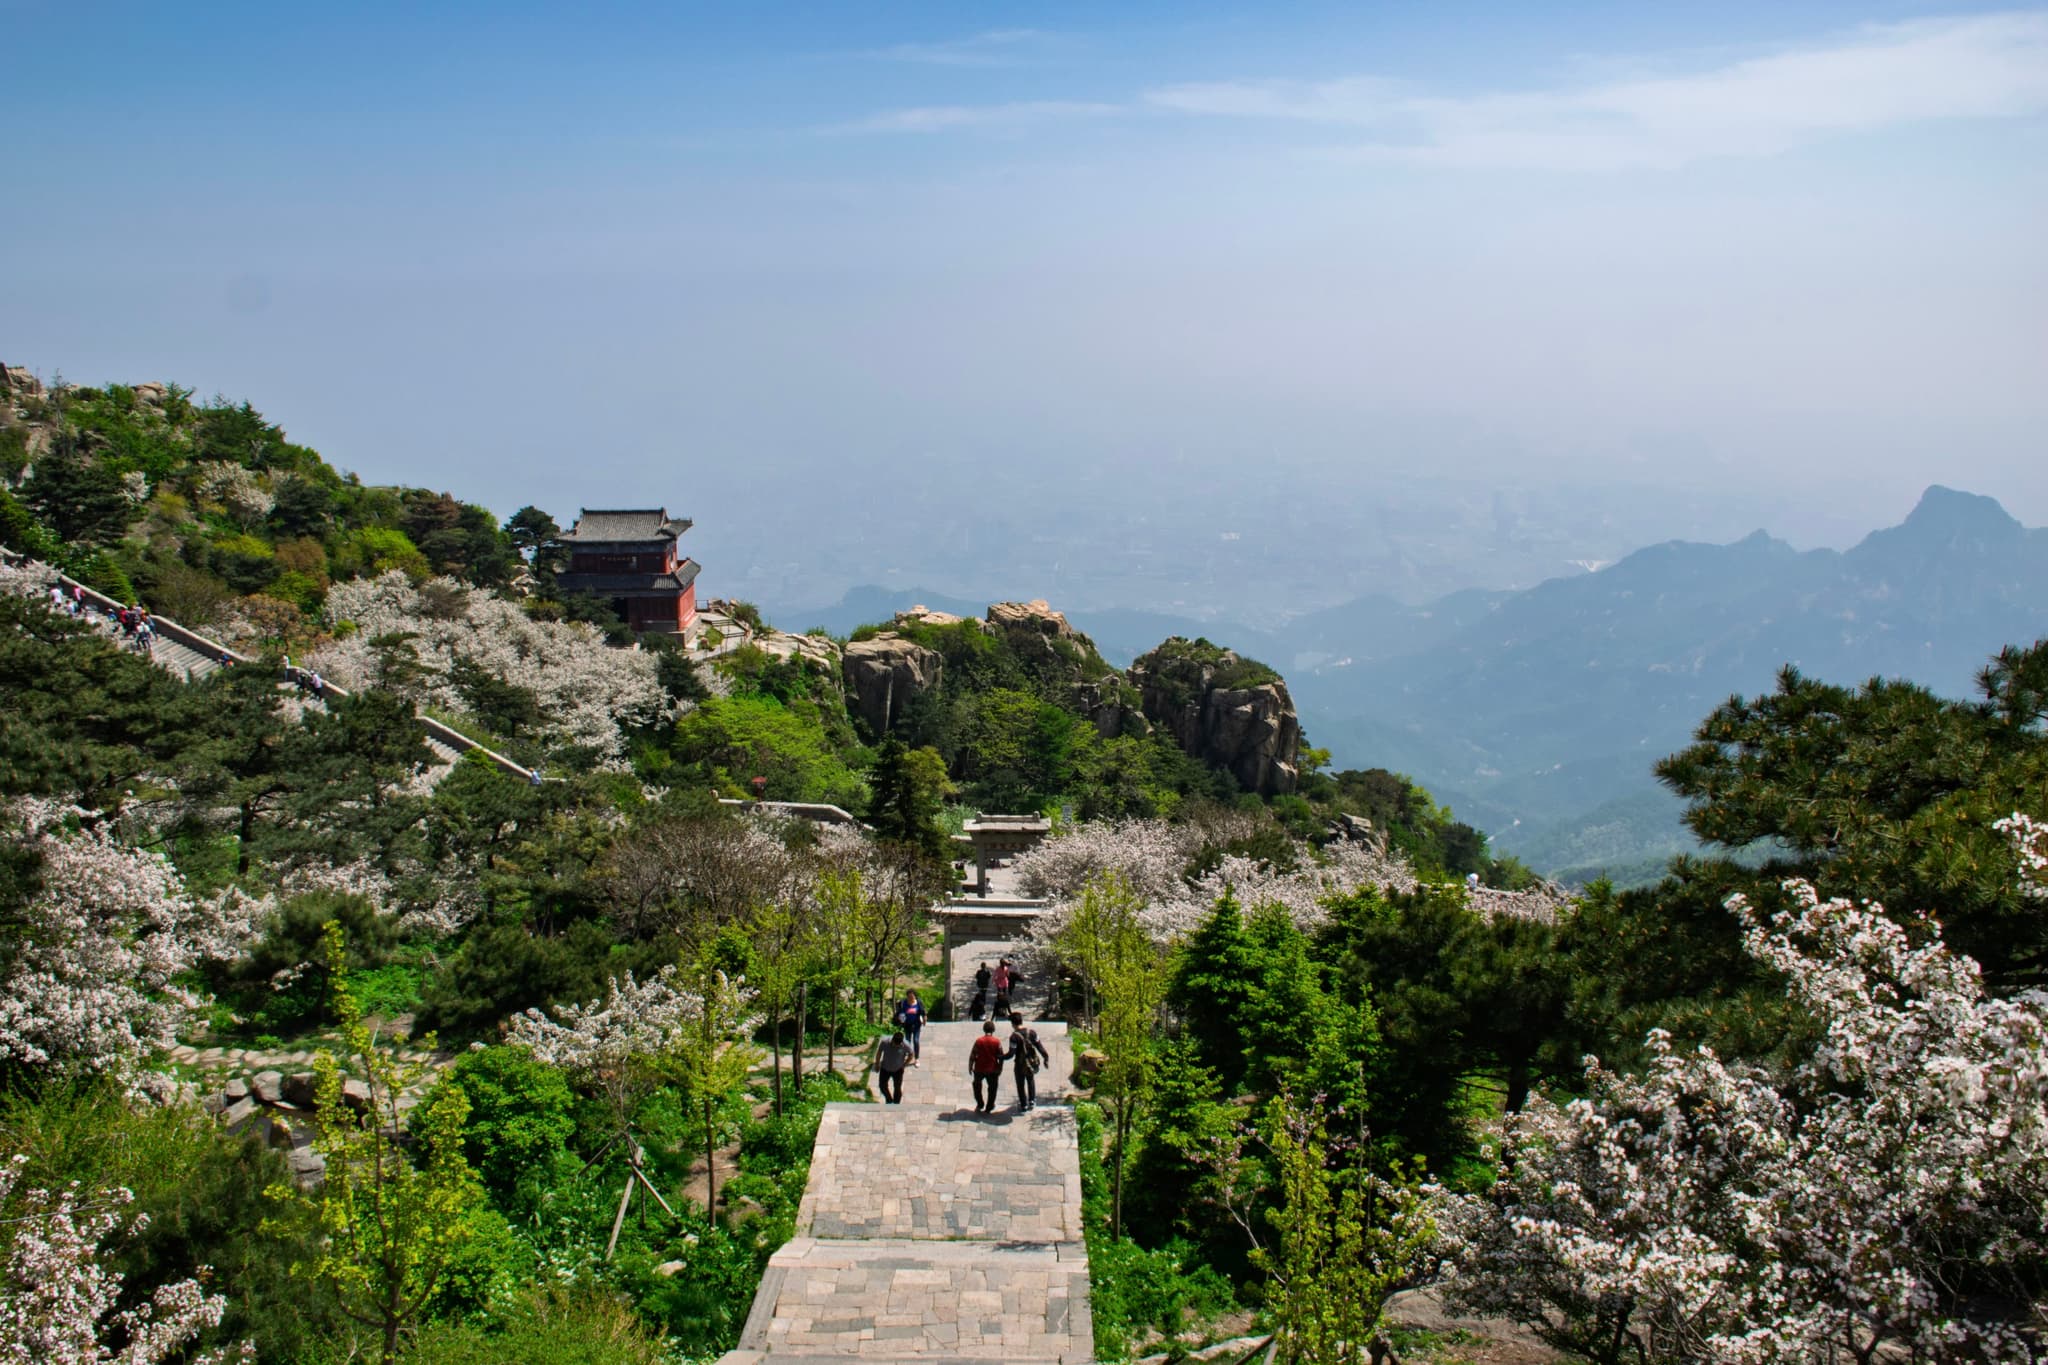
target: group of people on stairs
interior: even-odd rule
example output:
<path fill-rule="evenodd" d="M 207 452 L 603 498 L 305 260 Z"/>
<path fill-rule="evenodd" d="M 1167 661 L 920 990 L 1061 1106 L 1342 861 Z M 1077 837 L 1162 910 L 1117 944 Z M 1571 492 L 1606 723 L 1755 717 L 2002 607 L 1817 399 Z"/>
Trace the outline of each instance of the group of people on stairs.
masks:
<path fill-rule="evenodd" d="M 983 1022 L 982 1034 L 970 1048 L 969 1063 L 976 1113 L 992 1113 L 996 1108 L 1003 1064 L 1013 1065 L 1016 1105 L 1019 1112 L 1032 1110 L 1036 1100 L 1035 1074 L 1052 1058 L 1034 1029 L 1026 1025 L 1021 1012 L 1008 1011 L 1011 1031 L 1007 1047 L 997 1036 L 997 1022 L 992 1019 Z M 928 1013 L 916 991 L 910 990 L 894 1012 L 895 1033 L 879 1043 L 874 1064 L 884 1103 L 901 1104 L 905 1070 L 921 1064 L 921 1034 Z M 1006 959 L 1001 967 L 1005 988 L 998 997 L 1006 1007 L 1010 968 Z M 977 978 L 985 988 L 990 969 L 984 964 Z"/>

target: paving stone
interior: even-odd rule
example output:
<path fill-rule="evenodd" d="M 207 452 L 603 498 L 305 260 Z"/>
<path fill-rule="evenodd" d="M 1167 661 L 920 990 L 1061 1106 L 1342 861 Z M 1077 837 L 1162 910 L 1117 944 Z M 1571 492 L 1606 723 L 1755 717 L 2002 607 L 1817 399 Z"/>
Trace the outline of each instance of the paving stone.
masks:
<path fill-rule="evenodd" d="M 822 1117 L 796 1236 L 774 1253 L 736 1349 L 722 1365 L 793 1365 L 849 1359 L 959 1365 L 969 1362 L 1082 1362 L 1093 1358 L 1086 1251 L 1081 1236 L 1077 1134 L 1070 1109 L 1058 1104 L 981 1116 L 973 1111 L 965 1064 L 978 1024 L 939 1024 L 926 1027 L 923 1064 L 906 1078 L 904 1105 L 831 1104 Z M 1069 1052 L 1063 1023 L 1037 1026 L 1056 1063 L 1040 1075 L 1041 1101 L 1064 1094 Z"/>

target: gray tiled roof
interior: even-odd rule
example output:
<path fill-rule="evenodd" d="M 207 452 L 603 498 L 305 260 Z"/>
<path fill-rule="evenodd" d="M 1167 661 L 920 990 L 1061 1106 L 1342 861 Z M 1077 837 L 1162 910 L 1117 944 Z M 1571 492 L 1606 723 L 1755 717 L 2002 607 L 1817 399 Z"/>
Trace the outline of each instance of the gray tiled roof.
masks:
<path fill-rule="evenodd" d="M 689 587 L 698 575 L 700 567 L 695 561 L 684 559 L 672 573 L 584 573 L 564 571 L 557 574 L 556 583 L 564 591 L 590 593 L 596 595 L 648 592 L 679 592 Z"/>
<path fill-rule="evenodd" d="M 584 509 L 572 529 L 563 540 L 574 543 L 644 542 L 676 537 L 689 529 L 692 524 L 689 519 L 670 519 L 665 509 Z"/>

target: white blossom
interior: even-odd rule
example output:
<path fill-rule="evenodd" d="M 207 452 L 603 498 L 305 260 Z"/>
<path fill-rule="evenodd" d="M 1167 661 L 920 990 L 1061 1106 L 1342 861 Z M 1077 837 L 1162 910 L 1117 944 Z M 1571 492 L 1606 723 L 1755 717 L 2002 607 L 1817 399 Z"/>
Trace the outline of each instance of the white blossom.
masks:
<path fill-rule="evenodd" d="M 237 521 L 250 526 L 268 515 L 275 506 L 275 497 L 262 486 L 255 474 L 246 467 L 227 461 L 200 462 L 197 489 L 202 498 L 220 503 Z"/>
<path fill-rule="evenodd" d="M 141 1229 L 143 1218 L 125 1219 L 118 1210 L 133 1201 L 131 1192 L 118 1188 L 87 1200 L 77 1184 L 56 1192 L 32 1188 L 16 1192 L 28 1158 L 18 1154 L 0 1165 L 0 1242 L 0 1361 L 40 1365 L 156 1365 L 182 1352 L 202 1331 L 220 1324 L 227 1304 L 224 1296 L 206 1293 L 196 1279 L 160 1287 L 148 1302 L 117 1312 L 122 1277 L 100 1261 L 102 1243 L 111 1235 Z M 230 1353 L 218 1350 L 187 1358 L 194 1365 L 220 1365 Z M 104 1337 L 126 1343 L 118 1349 L 103 1343 Z M 251 1356 L 246 1345 L 236 1355 L 244 1360 Z"/>
<path fill-rule="evenodd" d="M 393 904 L 394 892 L 391 880 L 385 872 L 367 859 L 359 858 L 346 863 L 309 861 L 290 868 L 281 878 L 281 890 L 286 897 L 322 892 L 362 898 L 380 913 L 388 912 Z"/>
<path fill-rule="evenodd" d="M 1784 1075 L 1723 1061 L 1708 1049 L 1680 1053 L 1662 1032 L 1650 1035 L 1651 1062 L 1641 1076 L 1614 1075 L 1589 1059 L 1589 1095 L 1562 1108 L 1540 1101 L 1509 1125 L 1507 1162 L 1492 1193 L 1447 1201 L 1442 1217 L 1453 1301 L 1480 1312 L 1517 1317 L 1576 1349 L 1630 1337 L 1647 1360 L 1800 1362 L 1898 1352 L 1906 1359 L 2036 1360 L 2041 1343 L 2014 1324 L 1977 1316 L 1949 1290 L 1959 1270 L 1986 1277 L 2048 1251 L 2048 995 L 1987 999 L 1976 963 L 1932 939 L 1923 943 L 1874 905 L 1822 900 L 1808 883 L 1786 882 L 1797 908 L 1765 923 L 1740 896 L 1731 899 L 1749 954 L 1778 971 L 1822 1034 L 1808 1058 Z"/>
<path fill-rule="evenodd" d="M 2024 893 L 2036 897 L 2048 897 L 2048 822 L 2040 821 L 2016 811 L 2010 816 L 1994 823 L 1994 828 L 2007 835 L 2013 844 L 2019 863 L 2019 878 Z"/>
<path fill-rule="evenodd" d="M 40 889 L 25 908 L 13 952 L 0 977 L 0 1060 L 34 1064 L 57 1063 L 91 1071 L 122 1071 L 150 1052 L 170 1047 L 191 1000 L 173 982 L 201 960 L 230 958 L 240 953 L 275 906 L 231 890 L 202 901 L 189 894 L 175 868 L 164 857 L 122 846 L 102 824 L 67 834 L 46 804 L 22 802 L 13 814 L 26 824 L 25 841 L 40 857 Z"/>
<path fill-rule="evenodd" d="M 671 966 L 645 981 L 637 981 L 631 973 L 610 980 L 605 998 L 584 1004 L 557 1006 L 553 1020 L 538 1009 L 530 1009 L 510 1019 L 512 1042 L 528 1047 L 539 1061 L 570 1071 L 591 1074 L 620 1070 L 635 1060 L 662 1055 L 675 1047 L 686 1027 L 702 1015 L 702 997 L 675 985 L 675 969 Z"/>
<path fill-rule="evenodd" d="M 656 678 L 656 660 L 642 650 L 613 648 L 588 624 L 539 621 L 529 617 L 515 604 L 446 578 L 415 586 L 402 572 L 335 585 L 324 606 L 330 624 L 350 623 L 355 630 L 316 649 L 305 663 L 345 687 L 357 688 L 377 682 L 377 651 L 372 642 L 387 635 L 407 635 L 422 667 L 417 699 L 455 713 L 465 708 L 452 676 L 462 662 L 534 695 L 550 739 L 595 750 L 609 767 L 622 764 L 626 729 L 656 721 L 672 709 Z"/>
<path fill-rule="evenodd" d="M 1404 858 L 1376 843 L 1342 840 L 1320 849 L 1297 843 L 1291 871 L 1239 855 L 1224 855 L 1214 867 L 1192 880 L 1185 874 L 1201 849 L 1242 839 L 1259 829 L 1259 816 L 1234 814 L 1218 822 L 1179 825 L 1152 819 L 1079 823 L 1016 859 L 1017 878 L 1027 894 L 1048 899 L 1052 906 L 1032 925 L 1031 938 L 1043 948 L 1056 937 L 1089 880 L 1104 872 L 1118 873 L 1147 906 L 1140 918 L 1157 940 L 1168 943 L 1195 930 L 1227 890 L 1246 908 L 1278 904 L 1304 930 L 1326 922 L 1328 902 L 1369 887 L 1387 893 L 1413 892 L 1421 883 Z M 1473 909 L 1486 916 L 1553 920 L 1569 899 L 1557 887 L 1545 885 L 1524 893 L 1483 887 L 1466 893 Z"/>

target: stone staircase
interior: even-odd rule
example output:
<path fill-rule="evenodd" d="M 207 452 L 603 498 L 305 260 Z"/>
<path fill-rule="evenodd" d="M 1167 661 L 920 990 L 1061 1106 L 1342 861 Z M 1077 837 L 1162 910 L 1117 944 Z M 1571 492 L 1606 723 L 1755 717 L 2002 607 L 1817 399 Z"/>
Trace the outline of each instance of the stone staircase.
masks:
<path fill-rule="evenodd" d="M 152 617 L 155 629 L 150 661 L 189 682 L 199 680 L 227 665 L 257 666 L 261 661 L 235 652 L 164 617 Z M 508 775 L 530 780 L 531 775 L 525 767 L 431 718 L 419 717 L 432 758 L 422 774 L 429 789 L 448 773 L 466 751 L 477 750 Z M 103 615 L 108 608 L 119 606 L 113 600 L 42 563 L 10 551 L 0 550 L 1 559 L 67 591 L 81 587 L 94 619 L 118 642 L 124 639 Z M 307 675 L 303 669 L 286 668 L 284 685 L 303 684 Z M 327 693 L 341 698 L 349 695 L 344 689 L 328 683 Z M 309 698 L 308 704 L 319 708 L 320 702 Z"/>
<path fill-rule="evenodd" d="M 906 1073 L 903 1104 L 834 1104 L 823 1113 L 795 1237 L 771 1258 L 737 1348 L 721 1365 L 784 1365 L 845 1360 L 948 1362 L 1087 1362 L 1093 1355 L 1076 1127 L 1066 1096 L 1072 1054 L 1065 1023 L 1034 1024 L 1053 1059 L 1038 1075 L 1040 1108 L 1019 1112 L 1010 1070 L 1004 1072 L 997 1113 L 975 1113 L 966 1060 L 978 1023 L 927 1024 L 920 1065 Z"/>

